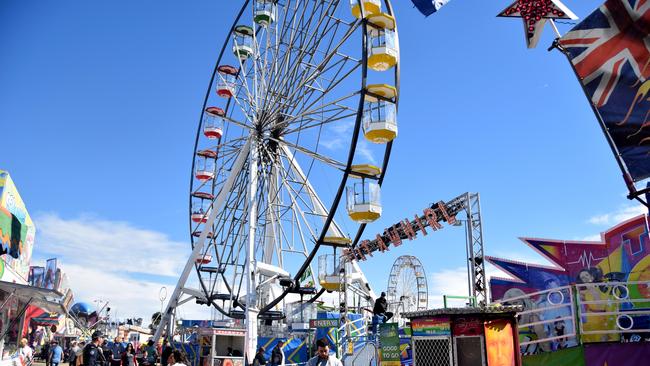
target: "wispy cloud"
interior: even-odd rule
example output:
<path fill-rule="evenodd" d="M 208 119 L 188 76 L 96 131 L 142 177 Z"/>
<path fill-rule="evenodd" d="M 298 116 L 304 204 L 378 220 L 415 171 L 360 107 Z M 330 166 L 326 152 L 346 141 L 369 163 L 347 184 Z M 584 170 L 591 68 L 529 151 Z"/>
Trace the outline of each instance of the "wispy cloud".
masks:
<path fill-rule="evenodd" d="M 348 121 L 342 121 L 339 123 L 332 124 L 332 126 L 327 129 L 327 132 L 320 141 L 319 144 L 328 149 L 334 151 L 343 148 L 346 143 L 350 140 L 350 136 L 354 125 L 354 121 L 350 120 Z"/>
<path fill-rule="evenodd" d="M 464 296 L 468 295 L 468 290 L 467 269 L 464 267 L 457 267 L 459 268 L 445 269 L 432 273 L 429 278 L 429 307 L 437 308 L 443 306 L 443 295 Z"/>
<path fill-rule="evenodd" d="M 100 219 L 89 216 L 67 219 L 53 213 L 36 215 L 37 234 L 35 248 L 35 258 L 59 257 L 62 269 L 67 273 L 77 301 L 92 302 L 95 298 L 107 299 L 118 317 L 142 317 L 147 322 L 153 312 L 160 310 L 159 292 L 162 286 L 167 287 L 168 299 L 171 294 L 189 253 L 189 244 L 172 240 L 166 234 L 136 227 L 129 223 Z M 180 312 L 184 317 L 209 316 L 208 308 L 192 304 L 181 307 Z"/>
<path fill-rule="evenodd" d="M 587 221 L 592 224 L 597 225 L 614 225 L 618 223 L 639 215 L 647 213 L 647 209 L 643 206 L 639 205 L 631 205 L 629 206 L 624 206 L 613 212 L 594 216 L 588 219 Z"/>
<path fill-rule="evenodd" d="M 368 142 L 363 139 L 358 142 L 356 152 L 358 152 L 364 159 L 367 163 L 376 164 L 377 164 L 375 157 L 373 155 Z"/>

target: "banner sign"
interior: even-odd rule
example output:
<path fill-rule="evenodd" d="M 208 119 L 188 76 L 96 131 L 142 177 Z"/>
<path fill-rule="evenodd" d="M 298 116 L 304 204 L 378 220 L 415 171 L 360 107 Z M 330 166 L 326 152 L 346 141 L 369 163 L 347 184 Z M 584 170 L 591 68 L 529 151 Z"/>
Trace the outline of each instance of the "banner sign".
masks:
<path fill-rule="evenodd" d="M 45 273 L 44 282 L 44 288 L 49 289 L 55 289 L 56 278 L 57 270 L 57 258 L 51 258 L 46 261 Z"/>
<path fill-rule="evenodd" d="M 309 322 L 309 327 L 312 328 L 338 328 L 339 326 L 339 319 L 310 319 Z"/>
<path fill-rule="evenodd" d="M 439 318 L 435 318 L 413 319 L 411 322 L 412 331 L 413 336 L 451 336 L 450 319 L 447 317 L 441 317 Z"/>
<path fill-rule="evenodd" d="M 43 267 L 37 266 L 33 266 L 30 268 L 31 278 L 30 285 L 36 287 L 43 288 L 44 286 L 44 280 L 45 268 Z"/>
<path fill-rule="evenodd" d="M 602 122 L 613 144 L 616 148 L 633 181 L 639 181 L 650 177 L 650 88 L 650 3 L 636 0 L 608 0 L 559 40 L 559 44 L 569 58 L 598 117 Z"/>
<path fill-rule="evenodd" d="M 381 361 L 381 366 L 400 366 L 401 364 L 400 358 L 401 358 L 400 344 L 398 324 L 396 323 L 384 323 L 379 326 Z"/>

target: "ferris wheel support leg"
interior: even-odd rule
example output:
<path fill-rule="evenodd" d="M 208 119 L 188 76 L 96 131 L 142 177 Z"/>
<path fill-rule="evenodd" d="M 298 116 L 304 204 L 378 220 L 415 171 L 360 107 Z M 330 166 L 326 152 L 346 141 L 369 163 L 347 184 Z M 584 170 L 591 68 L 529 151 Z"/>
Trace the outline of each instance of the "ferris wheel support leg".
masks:
<path fill-rule="evenodd" d="M 248 243 L 246 252 L 247 260 L 245 264 L 246 278 L 246 289 L 247 293 L 246 302 L 246 324 L 245 349 L 247 360 L 253 360 L 256 353 L 258 326 L 258 317 L 259 311 L 256 305 L 257 302 L 256 291 L 255 258 L 254 252 L 255 248 L 255 237 L 257 222 L 257 204 L 258 154 L 257 141 L 252 141 L 251 144 L 249 169 L 250 173 L 249 184 L 249 228 Z"/>
<path fill-rule="evenodd" d="M 153 338 L 154 342 L 158 342 L 161 336 L 163 331 L 169 323 L 172 316 L 180 300 L 187 280 L 194 267 L 195 261 L 202 253 L 209 230 L 203 230 L 192 251 L 186 263 L 172 295 L 170 298 Z M 212 205 L 211 212 L 205 225 L 206 228 L 212 226 L 218 212 L 224 204 L 225 200 L 233 186 L 236 178 L 241 170 L 247 157 L 250 146 L 250 140 L 241 150 L 233 167 L 232 171 L 219 194 Z"/>

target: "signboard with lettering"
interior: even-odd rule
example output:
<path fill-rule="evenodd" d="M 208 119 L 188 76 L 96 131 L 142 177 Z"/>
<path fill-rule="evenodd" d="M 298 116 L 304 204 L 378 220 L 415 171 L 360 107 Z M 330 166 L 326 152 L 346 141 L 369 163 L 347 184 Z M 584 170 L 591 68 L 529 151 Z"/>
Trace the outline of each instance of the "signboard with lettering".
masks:
<path fill-rule="evenodd" d="M 400 346 L 400 342 L 397 323 L 385 323 L 380 325 L 379 329 L 380 339 L 381 363 L 382 366 L 400 366 L 401 364 L 400 358 L 401 354 Z"/>
<path fill-rule="evenodd" d="M 450 336 L 451 334 L 450 319 L 447 317 L 440 317 L 436 318 L 432 318 L 414 319 L 411 322 L 412 332 L 413 336 Z"/>
<path fill-rule="evenodd" d="M 345 248 L 342 255 L 349 261 L 360 260 L 366 260 L 368 256 L 372 257 L 375 252 L 379 251 L 383 253 L 388 250 L 391 244 L 395 247 L 402 245 L 403 240 L 412 240 L 416 238 L 417 234 L 427 235 L 427 228 L 432 231 L 436 231 L 444 228 L 440 222 L 446 222 L 450 225 L 454 225 L 457 221 L 456 214 L 463 209 L 462 203 L 456 199 L 446 203 L 441 201 L 434 204 L 430 207 L 424 209 L 422 215 L 416 214 L 413 220 L 405 219 L 385 229 L 383 234 L 377 234 L 374 240 L 364 240 L 352 249 Z"/>
<path fill-rule="evenodd" d="M 339 319 L 310 319 L 309 323 L 309 327 L 312 328 L 338 328 L 339 326 Z"/>

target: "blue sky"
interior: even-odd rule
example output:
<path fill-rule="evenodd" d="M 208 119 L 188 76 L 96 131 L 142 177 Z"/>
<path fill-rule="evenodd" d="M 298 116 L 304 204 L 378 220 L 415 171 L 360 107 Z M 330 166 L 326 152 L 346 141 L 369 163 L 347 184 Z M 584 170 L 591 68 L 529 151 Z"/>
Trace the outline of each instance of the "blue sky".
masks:
<path fill-rule="evenodd" d="M 136 313 L 145 316 L 160 305 L 156 294 L 161 285 L 174 286 L 173 270 L 189 250 L 187 212 L 190 168 L 198 116 L 214 62 L 240 1 L 38 1 L 3 1 L 0 5 L 0 168 L 10 172 L 37 225 L 35 253 L 40 260 L 58 253 L 81 297 L 89 301 L 100 295 L 111 299 L 124 314 Z M 400 128 L 382 193 L 384 216 L 366 229 L 369 236 L 398 220 L 412 216 L 433 201 L 448 200 L 465 191 L 481 192 L 486 253 L 529 260 L 535 257 L 516 237 L 527 236 L 567 239 L 591 238 L 621 218 L 643 211 L 625 198 L 625 189 L 620 173 L 569 64 L 558 51 L 546 52 L 554 36 L 548 25 L 537 49 L 526 50 L 521 20 L 494 17 L 512 2 L 453 0 L 435 15 L 424 19 L 407 0 L 394 1 L 401 43 L 402 88 L 399 118 Z M 362 265 L 376 290 L 386 287 L 388 269 L 398 255 L 418 255 L 428 271 L 430 292 L 437 298 L 442 293 L 464 294 L 463 279 L 452 281 L 465 266 L 463 229 L 448 228 L 393 250 Z M 566 5 L 582 18 L 601 1 L 567 1 Z M 91 293 L 94 279 L 110 283 L 101 294 Z M 571 27 L 561 24 L 561 32 Z"/>

